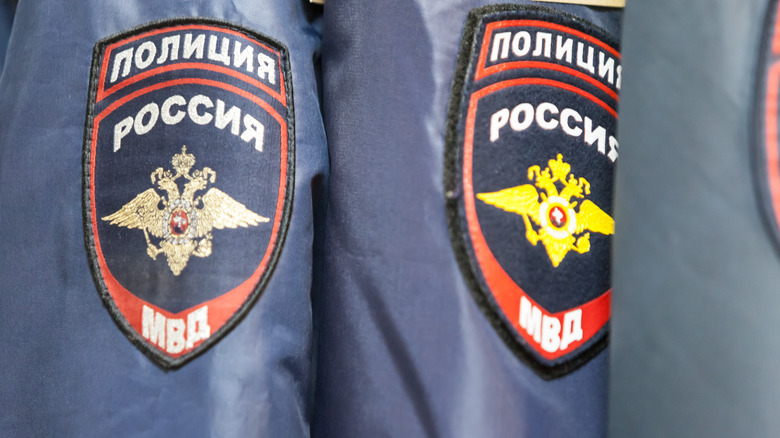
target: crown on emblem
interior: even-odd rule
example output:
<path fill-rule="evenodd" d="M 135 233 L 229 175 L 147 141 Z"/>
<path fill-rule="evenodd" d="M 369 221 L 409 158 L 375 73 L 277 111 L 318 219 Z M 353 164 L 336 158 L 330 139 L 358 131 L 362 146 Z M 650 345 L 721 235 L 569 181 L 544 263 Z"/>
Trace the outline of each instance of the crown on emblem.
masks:
<path fill-rule="evenodd" d="M 571 165 L 562 161 L 562 155 L 558 154 L 555 160 L 548 160 L 548 168 L 552 173 L 553 177 L 552 181 L 559 181 L 564 184 L 565 187 L 576 183 L 574 178 L 570 176 L 570 181 L 566 182 L 566 177 L 569 173 L 571 169 Z M 586 185 L 587 183 L 584 178 L 580 178 L 580 188 L 583 184 L 584 180 Z M 532 166 L 532 168 L 539 168 L 539 166 Z M 586 189 L 586 193 L 589 193 L 589 189 Z"/>
<path fill-rule="evenodd" d="M 177 175 L 160 167 L 151 173 L 151 182 L 167 194 L 162 196 L 152 187 L 139 194 L 116 212 L 101 219 L 113 225 L 143 230 L 147 246 L 147 255 L 155 261 L 159 254 L 164 254 L 173 275 L 178 276 L 186 266 L 191 256 L 208 257 L 212 252 L 212 230 L 254 226 L 270 220 L 251 211 L 244 205 L 214 186 L 200 196 L 196 194 L 207 188 L 208 182 L 214 182 L 217 173 L 208 167 L 190 172 L 195 163 L 195 155 L 186 153 L 186 146 L 182 146 L 182 151 L 172 157 L 172 163 Z M 187 181 L 182 191 L 175 181 L 183 176 Z M 153 242 L 149 235 L 160 240 Z"/>
<path fill-rule="evenodd" d="M 590 191 L 590 184 L 584 177 L 577 178 L 571 174 L 571 165 L 563 161 L 562 154 L 557 154 L 556 159 L 548 161 L 548 167 L 543 170 L 538 164 L 528 168 L 528 179 L 535 183 L 512 187 L 497 191 L 477 194 L 477 198 L 488 204 L 511 213 L 521 215 L 525 224 L 527 240 L 534 246 L 541 240 L 553 266 L 556 269 L 570 250 L 582 254 L 589 252 L 591 247 L 590 232 L 611 235 L 614 231 L 614 220 L 592 201 L 586 199 L 581 202 L 572 199 L 583 199 Z M 579 203 L 579 210 L 575 210 Z M 564 187 L 559 190 L 560 184 Z"/>
<path fill-rule="evenodd" d="M 183 145 L 181 154 L 175 154 L 172 159 L 172 163 L 174 168 L 178 174 L 186 175 L 189 174 L 189 170 L 194 166 L 195 162 L 195 158 L 193 154 L 188 154 L 186 151 L 186 145 Z"/>

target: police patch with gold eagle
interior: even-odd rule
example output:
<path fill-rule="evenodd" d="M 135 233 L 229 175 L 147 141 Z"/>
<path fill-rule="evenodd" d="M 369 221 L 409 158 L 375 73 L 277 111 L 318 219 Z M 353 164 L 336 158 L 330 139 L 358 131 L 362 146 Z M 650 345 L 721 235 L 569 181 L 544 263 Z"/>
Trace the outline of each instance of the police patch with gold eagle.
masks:
<path fill-rule="evenodd" d="M 478 304 L 509 348 L 543 378 L 554 378 L 569 373 L 594 357 L 606 346 L 611 296 L 610 251 L 614 222 L 611 214 L 613 169 L 618 158 L 618 142 L 615 136 L 616 110 L 621 80 L 620 54 L 616 40 L 605 31 L 584 20 L 552 9 L 513 5 L 501 5 L 472 10 L 465 27 L 450 104 L 445 163 L 445 182 L 450 233 L 462 272 Z"/>
<path fill-rule="evenodd" d="M 286 47 L 271 38 L 225 22 L 201 19 L 178 19 L 153 23 L 98 42 L 94 50 L 84 144 L 83 178 L 85 235 L 90 264 L 100 295 L 118 326 L 135 345 L 164 368 L 179 367 L 213 345 L 241 320 L 262 292 L 277 262 L 286 233 L 293 193 L 294 133 L 290 68 Z"/>

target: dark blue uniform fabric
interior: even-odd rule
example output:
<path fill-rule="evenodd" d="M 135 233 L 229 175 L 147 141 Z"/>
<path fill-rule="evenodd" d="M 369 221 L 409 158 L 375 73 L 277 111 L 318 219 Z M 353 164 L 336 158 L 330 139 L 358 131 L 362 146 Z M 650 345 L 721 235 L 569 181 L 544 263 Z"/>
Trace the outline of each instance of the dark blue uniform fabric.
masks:
<path fill-rule="evenodd" d="M 18 4 L 0 88 L 0 437 L 59 436 L 159 436 L 292 437 L 309 435 L 312 319 L 311 309 L 313 212 L 324 205 L 322 196 L 313 196 L 327 174 L 327 152 L 318 101 L 314 64 L 320 44 L 319 25 L 303 1 L 166 2 L 148 1 L 118 2 L 30 2 Z M 130 343 L 114 323 L 99 298 L 86 258 L 82 220 L 82 142 L 93 46 L 103 38 L 159 19 L 190 16 L 208 17 L 232 22 L 280 40 L 289 49 L 294 89 L 296 141 L 295 202 L 285 246 L 265 292 L 240 324 L 215 346 L 179 370 L 165 372 Z"/>
<path fill-rule="evenodd" d="M 442 437 L 505 436 L 596 437 L 605 436 L 607 351 L 576 371 L 557 380 L 543 381 L 509 351 L 476 305 L 463 280 L 450 243 L 445 214 L 442 175 L 444 138 L 450 92 L 462 30 L 468 11 L 488 2 L 474 1 L 407 0 L 376 2 L 356 0 L 329 0 L 324 10 L 323 41 L 324 114 L 331 158 L 330 194 L 326 227 L 323 289 L 315 300 L 317 343 L 317 378 L 313 436 L 322 437 L 383 436 L 412 437 Z M 619 36 L 620 16 L 619 11 L 537 2 L 587 19 Z"/>
<path fill-rule="evenodd" d="M 2 72 L 5 56 L 6 49 L 13 19 L 13 14 L 15 7 L 15 2 L 7 1 L 0 2 L 0 73 Z"/>
<path fill-rule="evenodd" d="M 499 436 L 601 437 L 605 435 L 607 350 L 568 376 L 545 382 L 513 355 L 478 308 L 460 273 L 447 231 L 442 165 L 448 101 L 464 22 L 470 9 L 492 3 L 480 0 L 328 0 L 322 23 L 307 1 L 250 0 L 187 2 L 132 1 L 109 4 L 94 0 L 82 2 L 21 2 L 16 10 L 0 86 L 0 436 L 184 436 L 351 437 L 374 436 L 422 437 Z M 82 142 L 93 46 L 103 38 L 157 20 L 191 15 L 233 22 L 278 40 L 290 50 L 294 94 L 296 151 L 294 205 L 284 248 L 266 290 L 242 322 L 214 347 L 176 371 L 164 371 L 140 352 L 115 325 L 98 296 L 86 256 L 82 223 Z M 620 30 L 620 11 L 547 3 L 548 7 L 586 18 L 617 37 Z M 323 70 L 317 67 L 322 47 Z"/>

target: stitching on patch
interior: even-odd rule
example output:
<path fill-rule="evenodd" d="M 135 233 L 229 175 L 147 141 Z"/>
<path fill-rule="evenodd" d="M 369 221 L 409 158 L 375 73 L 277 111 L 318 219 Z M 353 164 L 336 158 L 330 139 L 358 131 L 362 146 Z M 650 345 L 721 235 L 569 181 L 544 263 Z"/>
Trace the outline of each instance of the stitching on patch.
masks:
<path fill-rule="evenodd" d="M 98 42 L 93 50 L 88 96 L 82 155 L 82 207 L 84 239 L 89 267 L 101 300 L 118 327 L 134 345 L 163 369 L 177 369 L 203 353 L 217 343 L 242 321 L 263 293 L 275 269 L 285 243 L 293 208 L 295 172 L 295 121 L 291 62 L 286 46 L 277 40 L 226 21 L 203 18 L 176 18 L 152 22 L 108 37 Z M 208 338 L 188 352 L 173 359 L 154 347 L 131 326 L 112 299 L 103 279 L 98 264 L 91 220 L 90 176 L 90 146 L 93 134 L 94 111 L 100 78 L 101 65 L 106 47 L 134 35 L 139 35 L 151 30 L 171 27 L 182 24 L 202 24 L 230 30 L 246 35 L 250 38 L 269 45 L 279 52 L 280 65 L 283 75 L 282 82 L 286 99 L 287 155 L 285 194 L 281 211 L 278 234 L 265 269 L 254 288 L 236 311 L 215 331 Z"/>
<path fill-rule="evenodd" d="M 443 180 L 445 191 L 446 212 L 450 237 L 457 261 L 464 279 L 477 305 L 505 344 L 519 359 L 544 379 L 549 380 L 568 374 L 587 363 L 605 349 L 609 342 L 608 323 L 590 340 L 597 339 L 584 349 L 577 351 L 575 356 L 557 364 L 549 365 L 541 363 L 522 344 L 517 333 L 503 313 L 490 292 L 483 289 L 483 279 L 477 273 L 481 272 L 464 232 L 460 207 L 463 182 L 459 164 L 462 160 L 460 145 L 465 141 L 464 134 L 459 127 L 465 120 L 472 91 L 469 86 L 469 73 L 476 70 L 477 55 L 480 50 L 480 43 L 477 39 L 483 17 L 493 14 L 527 12 L 544 14 L 567 20 L 567 26 L 575 25 L 592 35 L 596 34 L 598 38 L 618 50 L 618 44 L 607 32 L 585 20 L 549 8 L 506 4 L 476 8 L 469 13 L 463 32 L 451 90 L 446 129 Z M 472 88 L 477 80 L 472 80 L 470 84 Z"/>

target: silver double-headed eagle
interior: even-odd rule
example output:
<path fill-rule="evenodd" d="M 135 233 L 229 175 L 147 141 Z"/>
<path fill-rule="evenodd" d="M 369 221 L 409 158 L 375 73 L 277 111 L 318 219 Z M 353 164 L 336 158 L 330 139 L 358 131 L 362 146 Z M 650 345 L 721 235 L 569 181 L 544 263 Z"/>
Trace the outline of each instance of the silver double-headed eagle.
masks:
<path fill-rule="evenodd" d="M 160 253 L 166 255 L 168 266 L 177 277 L 186 266 L 191 256 L 208 257 L 212 251 L 212 229 L 221 229 L 254 226 L 270 220 L 251 211 L 245 206 L 217 188 L 211 187 L 201 196 L 195 196 L 197 192 L 205 190 L 208 184 L 215 182 L 216 172 L 208 167 L 190 172 L 195 163 L 194 155 L 188 154 L 184 145 L 180 154 L 175 154 L 172 159 L 175 174 L 160 167 L 151 173 L 152 184 L 156 184 L 158 189 L 166 192 L 168 196 L 160 196 L 154 187 L 142 192 L 116 212 L 101 219 L 117 226 L 143 230 L 147 245 L 147 253 L 154 261 Z M 181 194 L 176 180 L 182 177 L 187 181 Z M 149 235 L 161 240 L 157 247 Z"/>

